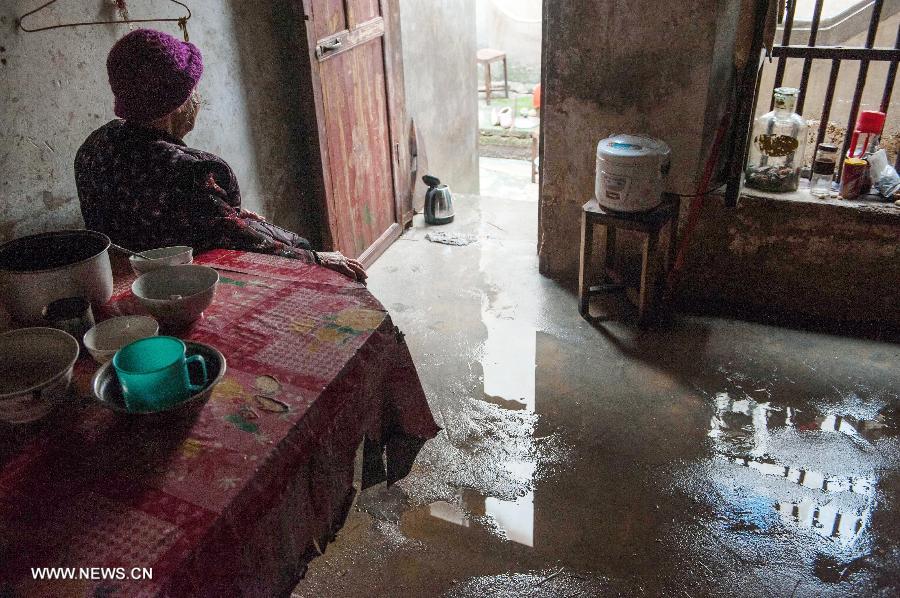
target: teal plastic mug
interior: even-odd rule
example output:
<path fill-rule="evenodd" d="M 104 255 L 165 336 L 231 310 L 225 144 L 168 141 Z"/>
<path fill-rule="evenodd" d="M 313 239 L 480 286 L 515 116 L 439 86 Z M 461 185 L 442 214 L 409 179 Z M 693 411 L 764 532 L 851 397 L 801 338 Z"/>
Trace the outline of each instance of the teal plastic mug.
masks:
<path fill-rule="evenodd" d="M 186 356 L 186 344 L 179 339 L 167 336 L 156 336 L 138 340 L 120 349 L 114 356 L 112 362 L 118 376 L 128 411 L 158 411 L 166 409 L 186 399 L 203 388 L 208 380 L 206 365 L 202 356 L 198 355 Z M 192 362 L 199 363 L 202 371 L 202 381 L 198 384 L 191 383 L 188 365 Z"/>

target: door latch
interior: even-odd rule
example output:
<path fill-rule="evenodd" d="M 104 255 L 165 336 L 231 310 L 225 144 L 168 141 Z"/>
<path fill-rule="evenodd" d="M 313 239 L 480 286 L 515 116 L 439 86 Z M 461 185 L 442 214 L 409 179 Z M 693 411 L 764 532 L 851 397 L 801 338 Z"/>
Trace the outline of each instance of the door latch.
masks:
<path fill-rule="evenodd" d="M 338 51 L 342 46 L 342 42 L 340 38 L 336 38 L 322 43 L 317 46 L 316 51 L 317 57 L 320 59 L 327 55 Z"/>

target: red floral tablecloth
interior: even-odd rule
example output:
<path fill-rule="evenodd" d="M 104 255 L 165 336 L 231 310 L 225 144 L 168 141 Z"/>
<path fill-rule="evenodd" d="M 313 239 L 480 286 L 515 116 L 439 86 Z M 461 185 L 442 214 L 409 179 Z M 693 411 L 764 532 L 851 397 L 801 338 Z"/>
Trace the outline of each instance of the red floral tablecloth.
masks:
<path fill-rule="evenodd" d="M 233 595 L 271 596 L 287 593 L 298 582 L 309 560 L 319 553 L 341 525 L 354 496 L 354 460 L 363 442 L 363 486 L 405 476 L 422 444 L 438 432 L 403 337 L 379 302 L 363 286 L 326 269 L 270 256 L 220 250 L 202 255 L 195 261 L 218 268 L 221 278 L 214 305 L 180 337 L 213 345 L 226 354 L 228 373 L 196 417 L 153 424 L 117 416 L 85 399 L 77 399 L 31 430 L 0 429 L 0 595 L 78 596 Z M 140 312 L 126 278 L 119 280 L 107 314 Z M 34 567 L 75 567 L 72 580 L 34 580 Z M 76 368 L 77 387 L 83 394 L 94 364 L 83 358 Z"/>

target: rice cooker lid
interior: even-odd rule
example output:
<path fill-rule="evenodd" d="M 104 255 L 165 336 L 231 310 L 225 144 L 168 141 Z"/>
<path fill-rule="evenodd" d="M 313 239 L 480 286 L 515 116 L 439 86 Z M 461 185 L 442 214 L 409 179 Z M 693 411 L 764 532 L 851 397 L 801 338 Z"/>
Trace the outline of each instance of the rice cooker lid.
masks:
<path fill-rule="evenodd" d="M 645 136 L 625 134 L 618 134 L 602 140 L 598 143 L 597 154 L 598 158 L 613 162 L 633 164 L 638 163 L 647 163 L 658 164 L 668 159 L 671 150 L 665 142 Z"/>

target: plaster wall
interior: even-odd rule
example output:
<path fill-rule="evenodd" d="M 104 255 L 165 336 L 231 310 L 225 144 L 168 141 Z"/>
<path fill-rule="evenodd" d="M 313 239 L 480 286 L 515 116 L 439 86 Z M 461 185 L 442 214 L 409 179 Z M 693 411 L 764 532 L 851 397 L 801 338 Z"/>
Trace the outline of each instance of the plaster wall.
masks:
<path fill-rule="evenodd" d="M 478 129 L 475 0 L 399 0 L 407 113 L 415 122 L 419 140 L 420 178 L 426 165 L 428 173 L 435 175 L 457 193 L 479 193 L 478 156 Z M 421 182 L 415 191 L 414 205 L 421 206 L 424 200 Z"/>
<path fill-rule="evenodd" d="M 90 132 L 114 117 L 104 60 L 114 41 L 129 31 L 126 26 L 94 26 L 26 34 L 16 29 L 16 16 L 36 6 L 31 0 L 12 0 L 0 3 L 0 98 L 3 108 L 0 118 L 0 241 L 41 231 L 82 226 L 72 165 L 76 151 Z M 290 3 L 252 3 L 235 1 L 191 3 L 194 15 L 188 24 L 191 40 L 204 52 L 205 74 L 198 87 L 207 104 L 202 110 L 196 128 L 186 139 L 187 144 L 221 155 L 232 166 L 240 183 L 245 207 L 257 211 L 281 225 L 308 235 L 307 214 L 301 209 L 303 190 L 300 174 L 303 155 L 296 150 L 293 140 L 303 133 L 290 124 L 297 122 L 286 71 L 291 67 Z M 90 0 L 57 4 L 29 22 L 33 26 L 69 21 L 115 18 L 109 1 Z M 180 16 L 179 8 L 157 3 L 130 3 L 131 17 Z M 174 22 L 149 25 L 180 36 Z"/>

